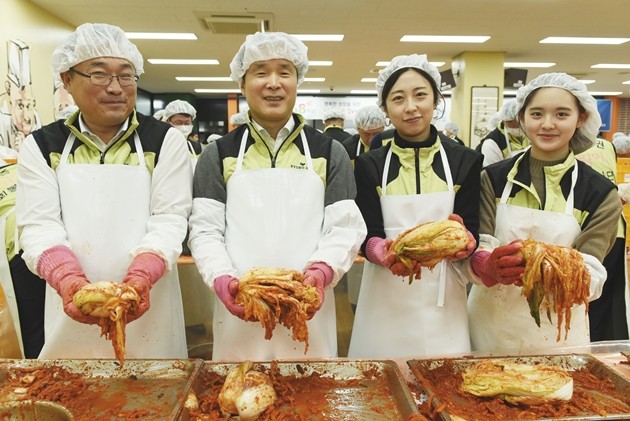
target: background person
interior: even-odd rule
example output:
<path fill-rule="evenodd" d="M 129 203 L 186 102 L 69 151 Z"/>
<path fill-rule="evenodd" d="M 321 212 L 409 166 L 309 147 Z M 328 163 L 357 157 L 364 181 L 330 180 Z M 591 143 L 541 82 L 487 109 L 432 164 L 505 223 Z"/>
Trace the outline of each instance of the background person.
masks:
<path fill-rule="evenodd" d="M 470 348 L 466 302 L 466 284 L 458 274 L 457 267 L 475 249 L 478 224 L 479 194 L 479 178 L 482 158 L 480 154 L 453 141 L 442 141 L 431 121 L 440 101 L 440 72 L 422 55 L 396 56 L 386 68 L 380 71 L 376 84 L 378 102 L 395 128 L 394 136 L 380 148 L 358 156 L 355 161 L 355 177 L 357 185 L 357 202 L 368 228 L 368 234 L 361 248 L 366 258 L 348 356 L 352 358 L 389 358 L 467 352 Z M 400 233 L 421 223 L 455 219 L 467 228 L 470 240 L 467 249 L 438 264 L 433 270 L 422 269 L 422 279 L 409 284 L 405 278 L 410 272 L 388 250 L 392 242 Z"/>
<path fill-rule="evenodd" d="M 589 343 L 588 316 L 583 305 L 572 306 L 568 339 L 557 342 L 558 326 L 542 315 L 539 328 L 530 314 L 529 304 L 521 294 L 524 262 L 519 253 L 522 241 L 527 239 L 576 248 L 581 254 L 591 276 L 589 301 L 599 298 L 606 278 L 606 271 L 602 262 L 615 241 L 621 206 L 614 184 L 586 164 L 575 159 L 575 155 L 587 150 L 594 144 L 601 122 L 596 102 L 582 82 L 564 73 L 547 73 L 536 78 L 517 91 L 519 120 L 532 146 L 524 153 L 486 168 L 482 174 L 482 190 L 480 220 L 480 247 L 470 259 L 474 284 L 471 289 L 468 302 L 472 345 L 474 351 L 520 353 L 563 346 L 577 346 Z"/>
<path fill-rule="evenodd" d="M 190 219 L 190 249 L 205 283 L 214 290 L 221 303 L 215 304 L 213 323 L 213 360 L 266 360 L 280 358 L 333 357 L 337 355 L 335 304 L 333 288 L 353 263 L 365 234 L 365 224 L 353 199 L 356 191 L 350 162 L 342 145 L 308 126 L 301 115 L 292 113 L 297 95 L 297 87 L 303 80 L 308 68 L 307 48 L 300 40 L 284 33 L 268 32 L 248 35 L 230 65 L 232 79 L 238 83 L 249 107 L 249 121 L 208 146 L 198 162 L 193 183 L 193 209 Z M 264 340 L 265 330 L 260 323 L 243 321 L 244 308 L 235 302 L 239 276 L 249 269 L 260 266 L 288 268 L 305 273 L 304 284 L 315 286 L 323 303 L 308 323 L 309 347 L 306 355 L 302 344 L 291 339 L 291 332 L 283 326 L 276 325 L 271 340 Z"/>
<path fill-rule="evenodd" d="M 324 111 L 323 120 L 325 128 L 324 126 L 323 132 L 329 137 L 337 140 L 342 141 L 352 135 L 343 129 L 345 120 L 345 114 L 341 108 L 337 107 L 330 107 Z"/>
<path fill-rule="evenodd" d="M 460 145 L 465 146 L 465 144 L 463 140 L 458 137 L 459 129 L 458 125 L 456 123 L 452 122 L 447 122 L 444 127 L 442 133 L 446 136 L 458 142 Z"/>
<path fill-rule="evenodd" d="M 370 105 L 360 108 L 355 115 L 355 123 L 358 133 L 343 140 L 342 143 L 346 150 L 350 158 L 353 162 L 358 155 L 369 151 L 372 138 L 378 133 L 383 132 L 385 125 L 385 116 L 382 110 L 376 105 Z"/>
<path fill-rule="evenodd" d="M 484 167 L 511 157 L 522 152 L 528 148 L 530 143 L 522 131 L 517 115 L 518 109 L 518 105 L 515 99 L 511 99 L 504 102 L 499 114 L 501 120 L 495 129 L 490 132 L 485 138 L 481 140 L 479 149 L 484 156 Z"/>
<path fill-rule="evenodd" d="M 25 139 L 18 161 L 16 212 L 24 259 L 30 270 L 48 282 L 45 313 L 45 343 L 38 358 L 110 358 L 114 356 L 112 346 L 101 334 L 97 317 L 84 315 L 71 301 L 75 293 L 92 282 L 107 280 L 124 283 L 134 288 L 141 297 L 141 302 L 127 313 L 126 358 L 187 358 L 182 304 L 177 275 L 176 261 L 180 254 L 192 202 L 190 162 L 182 134 L 168 125 L 136 112 L 137 79 L 143 72 L 143 57 L 121 29 L 112 25 L 87 23 L 80 26 L 55 49 L 52 56 L 53 70 L 60 74 L 66 88 L 81 111 L 68 120 L 51 123 Z"/>

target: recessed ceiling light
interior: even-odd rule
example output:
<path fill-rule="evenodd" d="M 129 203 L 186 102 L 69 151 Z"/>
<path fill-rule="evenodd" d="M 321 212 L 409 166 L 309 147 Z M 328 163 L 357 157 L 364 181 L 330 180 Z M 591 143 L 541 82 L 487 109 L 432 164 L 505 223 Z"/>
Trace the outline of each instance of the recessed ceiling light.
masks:
<path fill-rule="evenodd" d="M 385 67 L 389 65 L 390 63 L 390 61 L 378 61 L 375 65 L 378 67 Z M 441 62 L 436 61 L 432 62 L 428 62 L 430 63 L 437 67 L 439 67 L 445 64 L 445 62 Z"/>
<path fill-rule="evenodd" d="M 364 90 L 358 89 L 360 90 L 351 90 L 350 93 L 353 94 L 371 94 L 376 95 L 378 91 L 374 90 Z"/>
<path fill-rule="evenodd" d="M 175 79 L 179 81 L 198 81 L 217 82 L 233 82 L 231 78 L 229 77 L 176 77 Z"/>
<path fill-rule="evenodd" d="M 451 36 L 443 35 L 445 36 L 427 35 L 405 35 L 399 40 L 402 42 L 433 42 L 456 43 L 483 43 L 489 39 L 490 39 L 490 36 Z"/>
<path fill-rule="evenodd" d="M 325 80 L 325 78 L 321 77 L 305 77 L 304 80 L 304 82 L 324 82 Z"/>
<path fill-rule="evenodd" d="M 151 39 L 174 40 L 197 40 L 197 36 L 193 33 L 161 33 L 139 32 L 126 32 L 126 36 L 130 39 Z"/>
<path fill-rule="evenodd" d="M 165 64 L 186 65 L 218 65 L 219 61 L 215 59 L 148 59 L 147 61 L 152 64 Z"/>
<path fill-rule="evenodd" d="M 630 41 L 630 38 L 609 38 L 587 37 L 548 37 L 539 41 L 539 43 L 567 44 L 595 44 L 614 45 L 618 45 Z"/>
<path fill-rule="evenodd" d="M 332 66 L 333 62 L 331 61 L 309 61 L 309 66 Z"/>
<path fill-rule="evenodd" d="M 619 92 L 611 91 L 607 92 L 603 91 L 599 92 L 600 91 L 589 91 L 589 94 L 593 96 L 613 96 L 620 95 L 624 92 Z"/>
<path fill-rule="evenodd" d="M 604 63 L 602 64 L 597 64 L 590 67 L 593 68 L 598 68 L 617 69 L 630 69 L 630 64 L 608 64 Z"/>
<path fill-rule="evenodd" d="M 556 65 L 556 63 L 536 62 L 504 62 L 504 67 L 507 68 L 546 68 L 551 67 Z"/>
<path fill-rule="evenodd" d="M 344 38 L 344 34 L 291 34 L 302 41 L 342 41 Z"/>
<path fill-rule="evenodd" d="M 194 89 L 195 92 L 200 93 L 238 93 L 242 92 L 238 89 L 202 89 L 196 88 L 198 89 Z"/>
<path fill-rule="evenodd" d="M 362 77 L 361 82 L 371 83 L 375 83 L 377 80 L 377 78 L 369 78 L 365 77 L 367 78 L 363 78 Z"/>

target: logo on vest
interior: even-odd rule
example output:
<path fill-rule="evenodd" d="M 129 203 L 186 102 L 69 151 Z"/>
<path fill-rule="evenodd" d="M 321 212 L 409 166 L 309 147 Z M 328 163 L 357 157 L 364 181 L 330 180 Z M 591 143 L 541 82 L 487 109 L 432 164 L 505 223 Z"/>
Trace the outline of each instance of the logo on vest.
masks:
<path fill-rule="evenodd" d="M 291 167 L 293 169 L 307 169 L 306 163 L 304 162 L 300 162 L 298 165 L 292 164 Z"/>

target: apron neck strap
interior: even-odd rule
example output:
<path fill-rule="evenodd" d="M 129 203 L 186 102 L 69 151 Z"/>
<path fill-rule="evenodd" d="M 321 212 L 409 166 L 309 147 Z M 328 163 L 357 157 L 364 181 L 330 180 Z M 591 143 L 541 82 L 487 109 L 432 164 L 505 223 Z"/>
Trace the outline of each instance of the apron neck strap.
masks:
<path fill-rule="evenodd" d="M 445 176 L 448 188 L 448 191 L 454 191 L 454 186 L 453 182 L 452 175 L 445 150 L 444 151 L 443 147 L 441 143 L 439 146 L 439 151 L 442 161 Z M 382 195 L 385 196 L 387 188 L 387 178 L 391 161 L 392 152 L 394 144 L 391 144 L 388 153 L 387 153 L 383 171 L 381 185 Z"/>
<path fill-rule="evenodd" d="M 66 164 L 69 155 L 75 140 L 76 136 L 71 132 L 64 146 L 60 160 L 60 164 Z M 136 148 L 136 152 L 140 166 L 146 167 L 146 161 L 144 155 L 142 146 L 137 132 L 134 132 L 134 143 Z"/>
<path fill-rule="evenodd" d="M 243 159 L 246 145 L 249 133 L 249 129 L 245 129 L 245 130 L 241 138 L 241 141 L 235 169 L 235 171 L 240 171 L 242 167 Z M 309 170 L 313 171 L 313 164 L 311 155 L 307 140 L 305 135 L 304 130 L 300 130 L 300 136 L 302 141 L 307 167 Z"/>

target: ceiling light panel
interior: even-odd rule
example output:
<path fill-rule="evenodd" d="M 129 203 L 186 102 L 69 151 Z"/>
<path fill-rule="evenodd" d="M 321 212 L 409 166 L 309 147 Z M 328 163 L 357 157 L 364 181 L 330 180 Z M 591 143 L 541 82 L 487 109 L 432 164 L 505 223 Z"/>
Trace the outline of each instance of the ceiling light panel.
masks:
<path fill-rule="evenodd" d="M 218 65 L 219 61 L 215 59 L 147 59 L 148 62 L 152 64 L 165 64 L 186 65 Z"/>
<path fill-rule="evenodd" d="M 405 35 L 399 40 L 402 42 L 422 42 L 445 43 L 483 43 L 490 39 L 490 36 L 451 36 L 445 35 L 441 36 L 431 35 Z"/>
<path fill-rule="evenodd" d="M 162 40 L 197 40 L 197 36 L 193 33 L 153 33 L 145 32 L 127 32 L 126 35 L 129 39 L 139 39 Z"/>
<path fill-rule="evenodd" d="M 630 41 L 630 38 L 608 38 L 586 37 L 548 37 L 539 41 L 539 43 L 564 44 L 588 44 L 611 45 L 618 45 Z"/>

